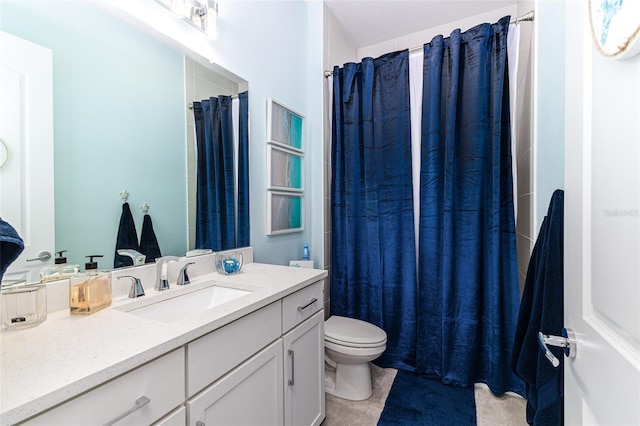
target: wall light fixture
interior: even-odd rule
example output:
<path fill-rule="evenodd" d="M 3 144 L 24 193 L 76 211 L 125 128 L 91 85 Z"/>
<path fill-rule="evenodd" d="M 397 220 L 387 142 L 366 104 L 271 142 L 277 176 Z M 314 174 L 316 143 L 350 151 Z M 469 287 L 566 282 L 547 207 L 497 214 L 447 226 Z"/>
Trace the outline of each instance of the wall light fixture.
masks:
<path fill-rule="evenodd" d="M 213 40 L 217 39 L 217 26 L 218 4 L 215 0 L 155 0 L 160 4 L 172 12 L 173 14 L 187 22 L 207 35 L 207 37 Z"/>

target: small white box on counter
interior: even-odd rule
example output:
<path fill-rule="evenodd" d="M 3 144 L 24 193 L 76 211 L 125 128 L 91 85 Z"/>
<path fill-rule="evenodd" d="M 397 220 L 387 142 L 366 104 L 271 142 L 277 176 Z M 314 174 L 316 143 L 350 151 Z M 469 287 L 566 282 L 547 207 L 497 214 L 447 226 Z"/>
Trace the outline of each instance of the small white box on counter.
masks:
<path fill-rule="evenodd" d="M 309 268 L 313 269 L 314 265 L 312 260 L 290 260 L 289 265 L 291 267 Z"/>

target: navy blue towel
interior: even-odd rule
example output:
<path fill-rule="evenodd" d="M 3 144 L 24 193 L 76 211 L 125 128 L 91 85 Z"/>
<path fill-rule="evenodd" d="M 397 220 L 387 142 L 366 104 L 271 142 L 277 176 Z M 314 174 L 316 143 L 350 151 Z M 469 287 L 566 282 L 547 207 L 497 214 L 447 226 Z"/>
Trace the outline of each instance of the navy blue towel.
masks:
<path fill-rule="evenodd" d="M 554 368 L 544 355 L 538 344 L 538 331 L 551 335 L 561 335 L 563 327 L 563 226 L 564 194 L 563 190 L 556 190 L 552 196 L 548 211 L 533 250 L 527 272 L 516 330 L 511 363 L 512 370 L 525 381 L 527 402 L 527 423 L 537 425 L 562 425 L 563 375 L 564 357 L 561 348 L 549 347 L 560 362 L 560 367 Z"/>
<path fill-rule="evenodd" d="M 142 231 L 140 241 L 140 252 L 146 256 L 146 263 L 151 263 L 155 261 L 155 259 L 162 257 L 158 242 L 155 233 L 153 229 L 152 221 L 149 215 L 145 213 L 143 223 Z"/>
<path fill-rule="evenodd" d="M 0 283 L 3 276 L 9 266 L 17 259 L 24 249 L 24 242 L 12 225 L 0 218 Z"/>
<path fill-rule="evenodd" d="M 133 266 L 133 261 L 130 257 L 122 256 L 117 253 L 119 249 L 131 249 L 139 251 L 138 239 L 134 221 L 129 204 L 125 202 L 122 206 L 122 212 L 117 237 L 114 258 L 114 268 L 129 266 Z"/>

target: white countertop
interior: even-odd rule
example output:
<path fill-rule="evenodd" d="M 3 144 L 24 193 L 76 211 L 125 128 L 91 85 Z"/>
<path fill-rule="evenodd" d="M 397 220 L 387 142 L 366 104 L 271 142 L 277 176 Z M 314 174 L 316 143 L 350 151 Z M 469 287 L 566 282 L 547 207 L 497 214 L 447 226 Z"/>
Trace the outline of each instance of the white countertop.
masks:
<path fill-rule="evenodd" d="M 226 276 L 215 272 L 192 279 L 192 284 L 183 288 L 172 287 L 164 292 L 147 291 L 147 295 L 137 300 L 123 297 L 114 300 L 110 307 L 89 316 L 69 316 L 68 309 L 49 314 L 46 321 L 33 328 L 0 332 L 0 425 L 7 425 L 16 423 L 67 400 L 252 312 L 327 276 L 327 271 L 253 263 L 245 264 L 239 274 Z M 158 297 L 164 298 L 209 286 L 213 283 L 253 291 L 248 294 L 207 311 L 191 315 L 177 322 L 164 323 L 151 320 L 123 311 L 131 304 L 148 304 Z"/>

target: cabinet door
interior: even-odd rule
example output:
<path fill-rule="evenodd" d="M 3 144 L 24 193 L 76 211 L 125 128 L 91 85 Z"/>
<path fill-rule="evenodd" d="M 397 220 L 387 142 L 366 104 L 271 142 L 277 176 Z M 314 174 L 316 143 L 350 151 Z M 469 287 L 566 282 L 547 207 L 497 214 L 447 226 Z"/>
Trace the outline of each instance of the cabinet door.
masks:
<path fill-rule="evenodd" d="M 154 426 L 186 426 L 186 406 L 182 406 L 175 410 L 157 422 L 152 425 Z"/>
<path fill-rule="evenodd" d="M 306 321 L 299 325 L 284 336 L 285 376 L 284 384 L 285 390 L 285 425 L 319 425 L 325 417 L 324 368 L 324 311 L 321 310 Z"/>
<path fill-rule="evenodd" d="M 232 426 L 269 425 L 283 425 L 282 348 L 282 339 L 275 342 L 245 362 L 187 402 L 188 416 L 188 425 L 193 426 L 206 426 L 219 425 Z"/>

